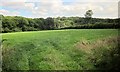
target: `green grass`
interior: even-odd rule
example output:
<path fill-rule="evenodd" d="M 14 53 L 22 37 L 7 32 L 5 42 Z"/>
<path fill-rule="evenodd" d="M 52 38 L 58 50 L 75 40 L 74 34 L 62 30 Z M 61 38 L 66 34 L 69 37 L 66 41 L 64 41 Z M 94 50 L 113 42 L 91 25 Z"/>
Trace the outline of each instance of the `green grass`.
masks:
<path fill-rule="evenodd" d="M 118 36 L 118 30 L 116 29 L 86 29 L 76 30 L 72 29 L 74 30 L 56 30 L 42 31 L 24 32 L 8 33 L 2 34 L 2 39 L 3 43 L 2 47 L 3 51 L 3 69 L 23 70 L 81 70 L 96 69 L 95 64 L 89 61 L 92 60 L 88 58 L 95 55 L 92 55 L 93 52 L 90 50 L 96 47 L 98 48 L 102 46 L 104 48 L 111 48 L 115 46 L 115 43 L 113 42 L 109 44 L 110 43 L 104 42 L 98 42 L 100 39 L 100 41 L 103 39 L 107 40 L 109 38 L 114 38 Z M 100 44 L 102 43 L 106 43 L 106 44 Z M 95 44 L 98 43 L 99 45 Z M 84 43 L 83 44 L 83 45 L 80 44 Z"/>

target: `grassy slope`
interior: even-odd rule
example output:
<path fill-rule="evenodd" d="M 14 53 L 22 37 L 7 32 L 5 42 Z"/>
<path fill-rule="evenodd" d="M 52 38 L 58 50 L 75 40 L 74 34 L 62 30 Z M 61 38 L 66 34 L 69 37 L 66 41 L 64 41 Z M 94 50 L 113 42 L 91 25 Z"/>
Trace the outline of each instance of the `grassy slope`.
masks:
<path fill-rule="evenodd" d="M 79 30 L 64 30 L 46 31 L 27 32 L 3 34 L 2 36 L 3 42 L 3 64 L 4 69 L 8 68 L 9 69 L 24 70 L 33 69 L 31 70 L 46 69 L 51 69 L 56 70 L 54 69 L 64 70 L 71 69 L 69 70 L 84 69 L 94 69 L 94 65 L 91 63 L 89 61 L 86 56 L 89 54 L 81 50 L 76 47 L 76 44 L 80 43 L 80 42 L 84 44 L 86 43 L 86 41 L 90 43 L 91 44 L 96 42 L 97 40 L 107 38 L 114 37 L 118 35 L 118 31 L 114 29 L 102 29 L 104 30 L 96 29 L 83 29 Z M 78 47 L 81 48 L 82 46 Z M 5 66 L 4 64 L 5 62 Z"/>

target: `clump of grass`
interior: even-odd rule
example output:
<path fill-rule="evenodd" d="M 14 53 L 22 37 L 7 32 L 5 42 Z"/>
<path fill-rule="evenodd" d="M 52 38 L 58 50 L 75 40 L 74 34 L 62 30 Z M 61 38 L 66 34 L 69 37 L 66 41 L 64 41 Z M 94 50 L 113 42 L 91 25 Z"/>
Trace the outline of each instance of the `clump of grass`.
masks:
<path fill-rule="evenodd" d="M 120 55 L 120 51 L 118 46 L 120 39 L 119 37 L 111 37 L 103 39 L 98 39 L 97 41 L 90 43 L 89 41 L 85 40 L 78 42 L 74 45 L 76 50 L 82 51 L 88 54 L 85 55 L 84 53 L 85 57 L 82 57 L 83 60 L 86 60 L 87 61 L 83 62 L 82 66 L 83 65 L 84 68 L 84 63 L 88 63 L 87 62 L 89 63 L 86 65 L 90 65 L 90 67 L 93 66 L 92 68 L 99 69 L 99 70 L 103 69 L 101 70 L 111 69 L 111 70 L 113 69 L 118 70 L 120 68 L 119 63 L 120 65 L 120 57 L 119 59 Z M 73 59 L 77 60 L 77 58 L 80 58 L 78 57 Z M 78 60 L 78 61 L 82 61 L 82 60 Z M 77 56 L 76 54 L 75 56 Z M 91 65 L 90 64 L 91 62 Z"/>
<path fill-rule="evenodd" d="M 105 70 L 119 70 L 120 68 L 120 49 L 118 45 L 120 40 L 120 38 L 118 37 L 112 37 L 114 38 L 109 38 L 102 41 L 102 44 L 104 44 L 96 48 L 92 49 L 92 55 L 91 62 L 94 63 L 94 64 L 96 68 L 102 70 L 100 69 Z"/>

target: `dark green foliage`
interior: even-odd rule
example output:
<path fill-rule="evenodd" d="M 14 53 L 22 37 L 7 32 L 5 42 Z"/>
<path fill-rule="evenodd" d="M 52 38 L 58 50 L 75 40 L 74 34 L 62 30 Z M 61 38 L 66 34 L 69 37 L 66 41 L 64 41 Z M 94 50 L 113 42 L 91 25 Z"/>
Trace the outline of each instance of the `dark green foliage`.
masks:
<path fill-rule="evenodd" d="M 28 18 L 17 16 L 3 16 L 2 14 L 1 19 L 2 23 L 1 27 L 2 26 L 1 30 L 3 33 L 12 32 L 28 31 L 32 31 L 47 30 L 62 29 L 97 29 L 112 28 L 119 28 L 119 22 L 120 20 L 118 19 L 103 19 L 87 17 L 88 18 L 76 17 L 61 17 L 53 18 L 49 17 L 45 19 L 43 18 L 37 18 L 31 19 L 33 18 Z"/>
<path fill-rule="evenodd" d="M 103 24 L 100 23 L 96 24 L 87 24 L 76 26 L 66 27 L 61 29 L 110 29 L 114 28 L 115 29 L 119 28 L 119 25 L 117 24 Z"/>
<path fill-rule="evenodd" d="M 49 29 L 54 29 L 54 19 L 49 17 L 49 19 L 48 17 L 45 21 L 45 23 L 46 27 L 45 25 L 46 28 L 45 29 L 51 30 Z"/>

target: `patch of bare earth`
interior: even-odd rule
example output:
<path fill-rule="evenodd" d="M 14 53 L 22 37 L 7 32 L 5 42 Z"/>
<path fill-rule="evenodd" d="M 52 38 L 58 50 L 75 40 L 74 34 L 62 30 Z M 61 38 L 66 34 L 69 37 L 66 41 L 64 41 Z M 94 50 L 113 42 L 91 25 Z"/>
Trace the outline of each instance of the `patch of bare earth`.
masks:
<path fill-rule="evenodd" d="M 100 39 L 96 40 L 96 41 L 91 43 L 90 41 L 86 40 L 85 40 L 78 42 L 74 45 L 77 50 L 82 50 L 86 52 L 86 53 L 90 53 L 91 51 L 91 49 L 97 48 L 101 48 L 108 47 L 108 48 L 112 46 L 118 46 L 118 44 L 120 41 L 120 37 L 108 37 L 110 38 Z"/>

